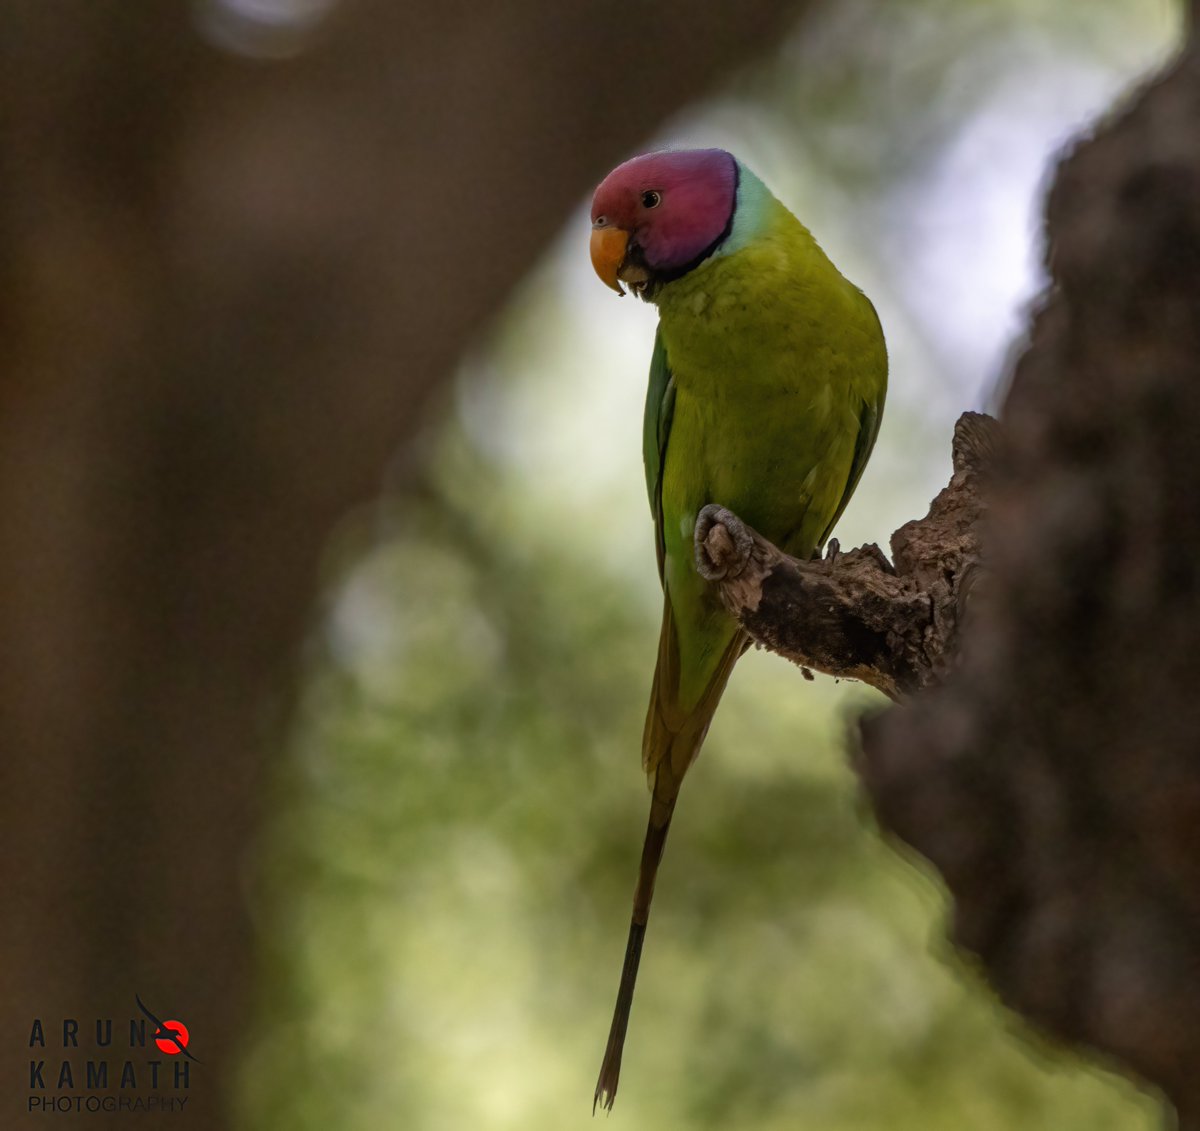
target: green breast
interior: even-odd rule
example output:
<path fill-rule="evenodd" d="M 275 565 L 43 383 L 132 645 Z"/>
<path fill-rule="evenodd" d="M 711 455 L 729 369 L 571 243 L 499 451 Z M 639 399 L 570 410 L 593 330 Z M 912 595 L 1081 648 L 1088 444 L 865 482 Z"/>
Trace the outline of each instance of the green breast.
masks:
<path fill-rule="evenodd" d="M 659 301 L 663 340 L 676 385 L 674 417 L 666 454 L 663 485 L 664 531 L 668 554 L 690 552 L 691 527 L 697 510 L 709 501 L 730 507 L 763 534 L 796 555 L 810 555 L 838 508 L 846 489 L 866 401 L 882 404 L 887 361 L 878 321 L 868 300 L 839 273 L 803 227 L 777 201 L 765 234 L 732 255 L 715 258 L 662 290 Z"/>
<path fill-rule="evenodd" d="M 693 566 L 693 530 L 698 510 L 709 502 L 731 509 L 771 541 L 795 556 L 811 556 L 841 509 L 874 439 L 886 386 L 886 353 L 878 320 L 867 298 L 840 275 L 804 227 L 771 196 L 760 202 L 755 235 L 728 254 L 713 257 L 659 292 L 660 334 L 675 387 L 673 412 L 663 461 L 661 490 L 665 585 L 672 608 L 679 652 L 678 700 L 685 709 L 699 701 L 738 629 Z"/>

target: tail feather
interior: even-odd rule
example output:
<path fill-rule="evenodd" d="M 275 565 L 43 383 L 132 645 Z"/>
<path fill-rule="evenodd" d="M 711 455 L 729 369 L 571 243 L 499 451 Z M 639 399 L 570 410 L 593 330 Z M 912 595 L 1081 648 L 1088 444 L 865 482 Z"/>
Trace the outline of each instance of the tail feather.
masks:
<path fill-rule="evenodd" d="M 688 711 L 681 710 L 678 697 L 679 665 L 670 604 L 667 600 L 659 654 L 643 738 L 643 764 L 650 779 L 652 791 L 651 809 L 644 841 L 625 956 L 608 1040 L 594 1096 L 593 1113 L 598 1105 L 610 1110 L 616 1095 L 624 1045 L 655 882 L 680 787 L 705 738 L 708 728 L 734 664 L 745 650 L 748 637 L 739 630 L 724 651 L 700 701 Z"/>
<path fill-rule="evenodd" d="M 598 1104 L 610 1111 L 616 1095 L 624 1043 L 629 1019 L 655 878 L 669 829 L 671 816 L 669 810 L 660 826 L 655 823 L 655 804 L 652 810 L 645 837 L 630 929 L 612 1022 L 593 1101 L 593 1115 Z"/>

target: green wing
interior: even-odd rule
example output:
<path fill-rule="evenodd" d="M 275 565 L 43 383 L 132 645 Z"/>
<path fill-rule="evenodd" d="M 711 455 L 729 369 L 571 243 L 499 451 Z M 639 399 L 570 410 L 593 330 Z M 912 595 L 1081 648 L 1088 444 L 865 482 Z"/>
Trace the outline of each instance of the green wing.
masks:
<path fill-rule="evenodd" d="M 825 544 L 845 509 L 858 484 L 858 480 L 863 478 L 863 470 L 871 454 L 871 449 L 875 447 L 875 437 L 880 435 L 880 421 L 883 415 L 881 402 L 864 402 L 862 410 L 858 415 L 858 435 L 854 441 L 854 454 L 850 464 L 850 476 L 846 480 L 846 490 L 841 492 L 841 500 L 817 544 L 818 551 Z"/>
<path fill-rule="evenodd" d="M 881 399 L 862 402 L 859 417 L 859 427 L 847 482 L 840 501 L 834 514 L 821 536 L 817 545 L 818 549 L 823 547 L 850 500 L 861 477 L 876 440 L 882 416 L 883 403 Z"/>
<path fill-rule="evenodd" d="M 873 449 L 878 434 L 883 412 L 887 381 L 887 359 L 881 323 L 873 304 L 859 292 L 872 316 L 881 351 L 879 362 L 878 380 L 869 384 L 870 391 L 861 403 L 859 414 L 859 427 L 847 482 L 836 510 L 817 544 L 818 551 L 823 547 L 852 497 Z"/>
<path fill-rule="evenodd" d="M 643 458 L 649 502 L 655 525 L 655 540 L 660 582 L 663 578 L 665 552 L 661 495 L 663 466 L 673 413 L 675 396 L 675 385 L 669 366 L 660 330 L 656 334 L 651 361 L 644 416 L 643 439 Z"/>

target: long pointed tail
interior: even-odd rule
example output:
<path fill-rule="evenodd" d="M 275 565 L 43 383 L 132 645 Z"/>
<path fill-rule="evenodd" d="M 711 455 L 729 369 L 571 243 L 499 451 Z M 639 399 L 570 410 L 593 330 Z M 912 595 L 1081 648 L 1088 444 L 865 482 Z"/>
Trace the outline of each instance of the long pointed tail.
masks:
<path fill-rule="evenodd" d="M 734 631 L 707 678 L 707 686 L 698 701 L 685 710 L 678 702 L 680 659 L 673 621 L 673 611 L 669 599 L 665 607 L 659 654 L 643 738 L 643 764 L 652 783 L 652 802 L 642 853 L 624 962 L 609 1036 L 593 1100 L 593 1115 L 598 1105 L 610 1110 L 616 1094 L 624 1045 L 656 876 L 682 781 L 701 746 L 733 666 L 746 647 L 748 638 L 744 632 Z"/>
<path fill-rule="evenodd" d="M 607 1044 L 594 1095 L 593 1115 L 598 1104 L 610 1110 L 616 1095 L 622 1056 L 655 880 L 670 826 L 675 797 L 671 796 L 669 803 L 660 802 L 656 789 L 644 841 L 630 927 L 616 1003 Z"/>

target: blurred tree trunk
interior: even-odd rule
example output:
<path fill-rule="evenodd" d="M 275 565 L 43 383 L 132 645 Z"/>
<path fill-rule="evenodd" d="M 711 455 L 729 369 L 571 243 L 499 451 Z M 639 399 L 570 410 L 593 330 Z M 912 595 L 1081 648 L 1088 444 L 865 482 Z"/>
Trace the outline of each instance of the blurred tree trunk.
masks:
<path fill-rule="evenodd" d="M 5 904 L 0 943 L 0 1002 L 10 1039 L 40 1017 L 47 1026 L 50 1091 L 61 1055 L 61 1018 L 80 1019 L 83 1058 L 93 1018 L 115 1018 L 119 1048 L 138 993 L 158 1016 L 184 1019 L 193 1034 L 189 1125 L 216 1128 L 229 1119 L 219 1082 L 235 1062 L 247 1002 L 249 945 L 243 883 L 268 761 L 289 713 L 291 667 L 314 600 L 322 545 L 340 514 L 375 489 L 389 456 L 415 432 L 431 392 L 591 182 L 730 66 L 775 43 L 802 4 L 765 0 L 696 5 L 674 0 L 630 8 L 528 0 L 499 5 L 348 0 L 313 30 L 254 28 L 233 3 L 12 0 L 0 18 L 0 639 L 0 856 Z M 6 1062 L 2 1123 L 16 1125 L 28 1093 L 23 1036 Z M 197 25 L 250 55 L 216 49 L 196 32 Z M 120 1114 L 93 1116 L 90 1126 L 124 1123 Z"/>
<path fill-rule="evenodd" d="M 867 723 L 860 768 L 881 822 L 936 864 L 954 897 L 953 937 L 981 958 L 988 975 L 1008 1004 L 1060 1037 L 1097 1049 L 1167 1091 L 1188 1127 L 1200 1126 L 1200 509 L 1200 47 L 1194 27 L 1182 59 L 1077 147 L 1060 168 L 1046 209 L 1053 287 L 1035 318 L 1003 410 L 1008 446 L 985 540 L 991 576 L 963 634 L 961 662 L 942 686 Z"/>

